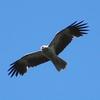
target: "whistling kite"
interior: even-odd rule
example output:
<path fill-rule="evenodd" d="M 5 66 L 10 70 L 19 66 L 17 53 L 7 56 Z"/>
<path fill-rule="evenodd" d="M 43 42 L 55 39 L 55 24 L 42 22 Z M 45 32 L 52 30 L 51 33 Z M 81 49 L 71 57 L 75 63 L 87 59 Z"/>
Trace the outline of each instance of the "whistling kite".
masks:
<path fill-rule="evenodd" d="M 59 71 L 62 69 L 64 69 L 67 64 L 67 62 L 66 62 L 62 59 L 59 57 L 58 56 L 59 53 L 63 51 L 66 46 L 71 42 L 74 37 L 79 37 L 84 35 L 82 34 L 88 34 L 84 31 L 89 31 L 85 28 L 89 27 L 87 25 L 87 23 L 83 23 L 83 21 L 79 22 L 76 21 L 70 25 L 59 32 L 58 32 L 54 38 L 48 46 L 47 45 L 43 45 L 41 48 L 41 50 L 30 54 L 24 56 L 18 60 L 11 64 L 11 68 L 9 68 L 9 70 L 7 71 L 9 71 L 8 75 L 11 75 L 11 77 L 15 75 L 16 76 L 18 76 L 18 74 L 23 75 L 25 74 L 23 73 L 26 73 L 28 68 L 37 66 L 38 65 L 46 62 L 50 60 L 54 64 L 56 69 Z"/>

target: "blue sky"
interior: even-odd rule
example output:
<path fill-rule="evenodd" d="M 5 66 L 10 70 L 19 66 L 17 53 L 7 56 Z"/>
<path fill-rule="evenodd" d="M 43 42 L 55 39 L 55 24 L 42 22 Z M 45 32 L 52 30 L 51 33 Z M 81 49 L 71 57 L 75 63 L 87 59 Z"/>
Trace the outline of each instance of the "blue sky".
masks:
<path fill-rule="evenodd" d="M 99 41 L 100 35 L 100 5 L 100 1 L 98 0 L 42 0 L 1 0 L 0 3 L 0 60 L 0 100 L 100 100 L 100 60 L 99 62 L 100 56 L 100 45 Z M 49 44 L 55 35 L 58 30 L 59 32 L 63 28 L 77 20 L 79 21 L 84 20 L 88 23 L 90 31 L 83 37 L 78 38 L 73 40 L 71 44 L 60 54 L 60 57 L 67 61 L 68 65 L 66 69 L 58 73 L 55 68 L 51 62 L 46 63 L 40 65 L 33 69 L 29 69 L 27 73 L 22 77 L 17 77 L 11 78 L 7 75 L 7 71 L 10 66 L 8 65 L 21 57 L 26 54 L 32 52 L 39 50 L 41 45 L 45 44 Z"/>

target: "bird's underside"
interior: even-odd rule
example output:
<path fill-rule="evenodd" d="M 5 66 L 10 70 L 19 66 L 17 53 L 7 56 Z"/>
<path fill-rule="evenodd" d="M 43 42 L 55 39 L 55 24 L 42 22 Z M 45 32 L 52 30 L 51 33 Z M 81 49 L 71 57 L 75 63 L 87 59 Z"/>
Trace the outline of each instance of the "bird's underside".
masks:
<path fill-rule="evenodd" d="M 24 73 L 26 73 L 28 68 L 37 66 L 38 65 L 46 62 L 50 60 L 52 61 L 58 71 L 61 71 L 59 70 L 64 69 L 67 63 L 62 59 L 58 57 L 59 53 L 61 53 L 68 44 L 72 41 L 73 37 L 79 37 L 85 35 L 83 34 L 88 34 L 84 32 L 89 31 L 85 28 L 89 27 L 87 25 L 87 23 L 82 22 L 84 21 L 78 22 L 77 21 L 73 23 L 56 34 L 56 35 L 49 45 L 46 47 L 43 46 L 42 50 L 29 54 L 24 56 L 10 65 L 12 66 L 7 70 L 9 71 L 8 75 L 11 75 L 11 77 L 15 75 L 16 76 L 18 76 L 20 73 L 20 75 L 24 75 Z M 44 50 L 48 49 L 48 52 Z"/>
<path fill-rule="evenodd" d="M 59 71 L 62 69 L 64 69 L 67 63 L 62 59 L 59 57 L 58 56 L 55 52 L 53 48 L 48 46 L 45 47 L 44 45 L 42 48 L 42 52 L 46 58 L 47 58 L 54 64 L 55 68 Z"/>

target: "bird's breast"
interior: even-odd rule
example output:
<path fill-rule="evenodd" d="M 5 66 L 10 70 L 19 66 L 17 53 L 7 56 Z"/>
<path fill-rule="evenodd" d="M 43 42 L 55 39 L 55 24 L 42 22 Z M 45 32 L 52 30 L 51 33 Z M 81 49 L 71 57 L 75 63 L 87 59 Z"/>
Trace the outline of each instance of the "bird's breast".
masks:
<path fill-rule="evenodd" d="M 53 57 L 56 55 L 52 49 L 50 48 L 45 48 L 47 49 L 43 49 L 42 51 L 45 56 L 49 59 L 55 58 Z"/>

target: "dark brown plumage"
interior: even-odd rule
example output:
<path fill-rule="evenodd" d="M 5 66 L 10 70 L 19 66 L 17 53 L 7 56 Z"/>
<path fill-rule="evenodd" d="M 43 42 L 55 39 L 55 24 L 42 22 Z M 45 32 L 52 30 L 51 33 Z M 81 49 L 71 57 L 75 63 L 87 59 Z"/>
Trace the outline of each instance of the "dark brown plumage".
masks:
<path fill-rule="evenodd" d="M 84 32 L 89 30 L 85 29 L 88 27 L 87 24 L 88 23 L 83 23 L 83 21 L 82 21 L 78 23 L 77 22 L 76 20 L 75 22 L 70 25 L 62 30 L 63 31 L 58 32 L 54 38 L 51 42 L 49 46 L 52 47 L 53 45 L 56 53 L 57 54 L 58 54 L 63 51 L 63 50 L 67 45 L 68 47 L 68 45 L 72 40 L 74 36 L 77 37 L 79 37 L 83 35 L 84 34 L 88 34 Z"/>
<path fill-rule="evenodd" d="M 54 51 L 57 55 L 64 50 L 65 47 L 69 45 L 68 44 L 72 41 L 73 37 L 79 37 L 84 35 L 82 34 L 88 34 L 84 32 L 89 31 L 85 28 L 89 27 L 87 25 L 87 23 L 83 23 L 83 21 L 79 22 L 77 22 L 77 21 L 73 23 L 67 27 L 62 30 L 63 31 L 58 32 L 54 38 L 49 45 L 50 48 L 53 48 Z M 12 76 L 11 77 L 15 75 L 16 76 L 18 76 L 18 74 L 22 75 L 27 72 L 27 68 L 32 67 L 34 67 L 38 65 L 46 62 L 50 60 L 51 59 L 49 59 L 45 56 L 44 55 L 42 51 L 37 51 L 39 52 L 35 52 L 24 56 L 18 60 L 11 64 L 11 68 L 8 69 L 9 73 L 7 74 Z"/>
<path fill-rule="evenodd" d="M 7 71 L 11 71 L 7 74 L 10 75 L 11 73 L 11 78 L 15 73 L 15 76 L 18 76 L 18 74 L 23 75 L 27 70 L 27 66 L 28 68 L 33 66 L 33 67 L 45 62 L 46 62 L 50 59 L 48 59 L 43 55 L 41 51 L 37 51 L 39 52 L 35 52 L 24 56 L 20 59 L 11 64 L 12 67 L 8 69 L 10 70 Z"/>

